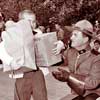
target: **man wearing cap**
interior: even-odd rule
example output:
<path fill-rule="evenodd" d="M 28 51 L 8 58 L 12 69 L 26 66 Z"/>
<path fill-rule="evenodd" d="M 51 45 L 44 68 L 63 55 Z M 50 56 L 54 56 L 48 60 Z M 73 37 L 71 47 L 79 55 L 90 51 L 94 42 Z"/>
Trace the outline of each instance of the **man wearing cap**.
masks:
<path fill-rule="evenodd" d="M 72 32 L 72 36 L 70 38 L 71 42 L 71 46 L 67 51 L 67 53 L 63 56 L 66 57 L 68 61 L 68 65 L 69 71 L 63 70 L 65 69 L 58 68 L 58 71 L 53 71 L 52 74 L 54 77 L 56 79 L 62 82 L 66 82 L 72 90 L 72 91 L 76 92 L 73 94 L 77 95 L 73 98 L 69 99 L 68 98 L 67 96 L 61 100 L 96 100 L 100 95 L 100 55 L 95 54 L 95 52 L 92 52 L 92 51 L 90 47 L 90 43 L 92 36 L 93 31 L 93 27 L 91 23 L 89 21 L 85 20 L 80 20 L 82 21 L 78 21 L 74 26 Z M 60 40 L 60 44 L 59 42 L 55 51 L 57 55 L 63 47 L 64 45 Z"/>

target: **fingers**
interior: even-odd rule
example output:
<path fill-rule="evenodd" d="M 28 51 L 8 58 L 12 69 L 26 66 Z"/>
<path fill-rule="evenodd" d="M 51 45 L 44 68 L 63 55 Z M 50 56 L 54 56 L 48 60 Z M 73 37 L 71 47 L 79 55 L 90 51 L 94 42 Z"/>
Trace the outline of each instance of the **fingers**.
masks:
<path fill-rule="evenodd" d="M 55 78 L 56 75 L 55 72 L 52 72 L 52 74 Z"/>
<path fill-rule="evenodd" d="M 64 72 L 68 72 L 66 70 L 59 68 L 58 67 L 58 71 L 59 71 L 63 73 Z"/>
<path fill-rule="evenodd" d="M 56 51 L 57 51 L 57 49 L 58 41 L 54 43 L 55 48 L 51 50 Z"/>
<path fill-rule="evenodd" d="M 55 49 L 52 49 L 53 53 L 57 52 L 57 48 L 53 48 Z"/>
<path fill-rule="evenodd" d="M 57 79 L 58 79 L 63 76 L 62 75 L 60 72 L 54 71 L 53 70 L 52 75 Z"/>
<path fill-rule="evenodd" d="M 58 55 L 59 53 L 57 49 L 58 48 L 53 48 L 55 49 L 52 49 L 54 55 Z"/>
<path fill-rule="evenodd" d="M 70 73 L 67 71 L 63 69 L 59 68 L 58 67 L 58 71 L 61 72 L 64 77 L 69 76 Z"/>
<path fill-rule="evenodd" d="M 60 54 L 61 51 L 64 47 L 64 45 L 62 41 L 58 41 L 53 44 L 56 46 L 53 50 L 52 48 L 54 55 L 56 55 Z"/>
<path fill-rule="evenodd" d="M 53 70 L 52 75 L 56 76 L 61 74 L 60 73 L 56 71 L 54 71 Z"/>
<path fill-rule="evenodd" d="M 66 80 L 61 72 L 52 72 L 52 74 L 54 77 L 56 79 L 62 82 L 66 82 Z"/>
<path fill-rule="evenodd" d="M 58 43 L 58 41 L 54 43 L 55 47 Z"/>

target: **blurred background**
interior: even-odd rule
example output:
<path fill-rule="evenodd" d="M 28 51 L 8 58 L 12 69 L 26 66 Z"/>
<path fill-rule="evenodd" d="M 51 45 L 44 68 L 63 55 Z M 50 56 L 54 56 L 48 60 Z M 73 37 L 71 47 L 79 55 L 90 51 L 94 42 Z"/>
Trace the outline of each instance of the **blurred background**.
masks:
<path fill-rule="evenodd" d="M 48 25 L 52 23 L 50 22 L 54 22 L 56 21 L 63 24 L 64 25 L 71 25 L 77 21 L 84 18 L 89 20 L 90 21 L 94 24 L 96 19 L 97 20 L 100 22 L 100 0 L 0 0 L 0 9 L 1 11 L 4 15 L 6 20 L 9 20 L 7 19 L 11 18 L 16 21 L 17 21 L 17 18 L 19 11 L 26 9 L 30 9 L 34 11 L 36 13 L 38 22 L 39 22 L 39 25 L 47 26 Z"/>

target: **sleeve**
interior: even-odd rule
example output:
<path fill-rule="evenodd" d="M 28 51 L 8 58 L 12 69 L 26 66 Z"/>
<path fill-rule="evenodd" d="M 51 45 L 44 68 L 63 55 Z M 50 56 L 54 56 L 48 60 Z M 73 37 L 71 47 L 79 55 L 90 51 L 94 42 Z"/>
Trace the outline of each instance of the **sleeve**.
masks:
<path fill-rule="evenodd" d="M 90 74 L 89 76 L 85 78 L 84 83 L 85 81 L 85 89 L 95 89 L 100 83 L 100 60 L 96 62 L 92 65 L 91 69 Z"/>
<path fill-rule="evenodd" d="M 80 75 L 74 74 L 70 74 L 69 78 L 68 79 L 68 84 L 77 94 L 82 95 L 85 93 L 85 90 L 89 89 L 87 90 L 92 89 L 90 90 L 95 89 L 100 85 L 100 60 L 99 60 L 95 62 L 93 61 L 92 65 L 91 63 L 91 67 L 90 74 L 88 76 L 84 76 L 84 77 Z"/>

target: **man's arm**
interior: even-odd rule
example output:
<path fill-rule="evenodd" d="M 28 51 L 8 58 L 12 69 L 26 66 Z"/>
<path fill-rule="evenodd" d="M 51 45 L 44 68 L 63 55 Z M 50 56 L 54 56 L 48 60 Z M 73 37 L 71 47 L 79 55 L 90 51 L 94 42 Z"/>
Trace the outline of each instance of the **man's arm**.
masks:
<path fill-rule="evenodd" d="M 85 87 L 84 89 L 85 85 L 85 81 L 84 83 L 85 76 L 80 75 L 71 73 L 68 78 L 67 82 L 68 84 L 77 94 L 82 95 L 85 93 Z"/>
<path fill-rule="evenodd" d="M 58 80 L 63 82 L 67 82 L 68 84 L 77 94 L 82 95 L 84 94 L 85 90 L 84 85 L 85 85 L 84 81 L 85 77 L 80 75 L 71 73 L 65 70 L 58 68 L 59 71 L 56 71 L 52 72 L 52 75 Z"/>
<path fill-rule="evenodd" d="M 85 90 L 90 89 L 91 90 L 97 88 L 100 84 L 100 61 L 99 61 L 95 63 L 94 63 L 91 68 L 90 74 L 87 76 L 83 76 L 78 74 L 70 73 L 62 69 L 58 70 L 61 72 L 57 72 L 57 76 L 56 73 L 53 73 L 53 76 L 58 80 L 63 82 L 67 82 L 68 84 L 77 94 L 82 95 L 85 93 Z"/>
<path fill-rule="evenodd" d="M 98 85 L 100 85 L 100 60 L 98 61 L 97 61 L 93 64 L 92 65 L 91 70 L 89 76 L 85 78 L 84 83 L 85 81 L 85 89 L 91 89 L 89 90 L 97 88 Z"/>

